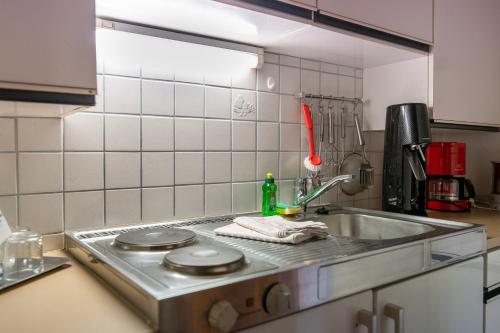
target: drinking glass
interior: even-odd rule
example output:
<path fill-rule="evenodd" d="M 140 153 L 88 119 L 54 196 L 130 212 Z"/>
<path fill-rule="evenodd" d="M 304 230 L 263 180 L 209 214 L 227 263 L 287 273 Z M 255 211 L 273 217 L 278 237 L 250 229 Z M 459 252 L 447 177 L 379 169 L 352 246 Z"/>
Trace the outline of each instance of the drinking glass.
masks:
<path fill-rule="evenodd" d="M 14 281 L 26 278 L 31 275 L 38 273 L 43 267 L 43 258 L 42 235 L 37 232 L 24 229 L 13 231 L 12 235 L 4 242 L 3 251 L 4 251 L 3 260 L 3 273 L 5 281 Z"/>

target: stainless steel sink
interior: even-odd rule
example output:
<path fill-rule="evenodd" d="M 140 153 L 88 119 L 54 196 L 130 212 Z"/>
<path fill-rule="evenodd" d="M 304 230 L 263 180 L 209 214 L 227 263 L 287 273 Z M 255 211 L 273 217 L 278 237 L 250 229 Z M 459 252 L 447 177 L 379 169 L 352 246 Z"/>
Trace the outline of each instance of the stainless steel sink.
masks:
<path fill-rule="evenodd" d="M 383 240 L 400 238 L 420 235 L 435 230 L 434 228 L 428 225 L 417 223 L 381 217 L 362 214 L 353 214 L 339 213 L 337 214 L 318 216 L 313 219 L 325 223 L 328 227 L 329 234 L 348 237 L 356 239 L 373 240 Z"/>

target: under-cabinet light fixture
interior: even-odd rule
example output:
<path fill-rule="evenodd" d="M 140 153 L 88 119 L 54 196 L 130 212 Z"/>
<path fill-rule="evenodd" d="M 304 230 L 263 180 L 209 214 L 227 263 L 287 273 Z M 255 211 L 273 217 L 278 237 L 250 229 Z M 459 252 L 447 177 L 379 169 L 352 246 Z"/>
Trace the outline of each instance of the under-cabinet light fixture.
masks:
<path fill-rule="evenodd" d="M 196 44 L 211 48 L 223 49 L 231 52 L 232 64 L 240 66 L 247 69 L 254 68 L 262 68 L 264 49 L 260 47 L 236 42 L 183 32 L 133 23 L 121 21 L 113 19 L 103 18 L 97 18 L 97 27 L 100 28 L 158 38 L 192 44 Z M 199 56 L 203 56 L 202 52 Z M 218 59 L 222 61 L 225 59 Z"/>

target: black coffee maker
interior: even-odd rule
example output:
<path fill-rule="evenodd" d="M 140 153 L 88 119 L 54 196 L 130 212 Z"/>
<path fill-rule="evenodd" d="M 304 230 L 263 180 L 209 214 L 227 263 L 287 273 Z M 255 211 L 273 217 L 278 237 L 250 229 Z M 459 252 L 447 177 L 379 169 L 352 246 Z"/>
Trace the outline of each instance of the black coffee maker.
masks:
<path fill-rule="evenodd" d="M 426 147 L 431 141 L 430 127 L 426 105 L 421 103 L 410 103 L 389 106 L 387 110 L 384 149 L 383 176 L 383 197 L 382 206 L 384 211 L 426 216 L 426 168 L 425 151 Z"/>

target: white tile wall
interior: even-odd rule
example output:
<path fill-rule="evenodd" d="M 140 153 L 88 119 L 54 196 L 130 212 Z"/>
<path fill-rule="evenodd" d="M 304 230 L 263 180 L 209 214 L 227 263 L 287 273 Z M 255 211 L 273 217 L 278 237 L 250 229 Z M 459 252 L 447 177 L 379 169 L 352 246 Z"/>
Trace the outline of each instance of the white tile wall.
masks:
<path fill-rule="evenodd" d="M 19 159 L 19 193 L 33 193 L 56 192 L 62 191 L 62 153 L 20 153 L 18 157 Z"/>
<path fill-rule="evenodd" d="M 17 197 L 15 196 L 0 196 L 0 208 L 10 227 L 13 228 L 17 226 L 18 225 L 17 202 Z"/>
<path fill-rule="evenodd" d="M 64 120 L 64 149 L 67 151 L 102 151 L 104 144 L 104 116 L 97 114 L 81 113 L 78 113 L 68 116 Z"/>
<path fill-rule="evenodd" d="M 204 175 L 203 177 L 204 169 L 204 153 L 198 152 L 175 152 L 175 185 L 196 184 L 203 183 Z"/>
<path fill-rule="evenodd" d="M 232 131 L 233 135 L 232 149 L 235 151 L 254 151 L 256 147 L 256 122 L 237 121 L 233 121 L 233 127 Z"/>
<path fill-rule="evenodd" d="M 167 220 L 171 219 L 174 215 L 174 191 L 173 187 L 161 187 L 157 188 L 142 188 L 142 220 L 145 222 L 158 222 Z"/>
<path fill-rule="evenodd" d="M 65 228 L 70 230 L 75 229 L 98 227 L 104 226 L 104 191 L 86 191 L 84 192 L 71 192 L 65 193 L 64 200 L 64 217 Z"/>
<path fill-rule="evenodd" d="M 300 168 L 301 164 L 300 157 L 300 152 L 280 152 L 279 169 L 279 174 L 281 179 L 292 179 L 296 178 L 300 176 Z"/>
<path fill-rule="evenodd" d="M 203 150 L 204 144 L 204 123 L 203 119 L 179 118 L 175 118 L 175 149 L 180 151 L 185 150 Z"/>
<path fill-rule="evenodd" d="M 226 183 L 224 184 L 213 184 L 205 185 L 205 214 L 208 216 L 212 216 L 230 214 L 231 212 L 231 184 Z"/>
<path fill-rule="evenodd" d="M 174 184 L 174 152 L 142 152 L 142 187 L 169 186 Z"/>
<path fill-rule="evenodd" d="M 204 90 L 203 86 L 198 85 L 186 84 L 176 84 L 175 89 L 175 116 L 195 116 L 202 117 L 204 114 Z"/>
<path fill-rule="evenodd" d="M 280 178 L 279 171 L 279 152 L 257 152 L 257 179 L 264 179 L 267 172 L 272 172 L 274 177 L 278 180 Z"/>
<path fill-rule="evenodd" d="M 105 202 L 105 217 L 107 225 L 119 225 L 137 223 L 141 217 L 141 210 L 140 189 L 128 189 L 126 190 L 112 190 L 106 191 Z"/>
<path fill-rule="evenodd" d="M 64 158 L 64 187 L 65 191 L 74 191 L 89 190 L 104 189 L 104 154 L 100 152 L 91 153 L 87 152 L 75 152 L 73 153 L 65 153 Z"/>
<path fill-rule="evenodd" d="M 205 122 L 205 150 L 212 151 L 227 151 L 231 150 L 231 122 L 227 120 L 223 120 L 207 119 Z"/>
<path fill-rule="evenodd" d="M 205 89 L 205 117 L 215 118 L 230 119 L 231 117 L 231 90 L 226 88 L 212 87 L 207 86 Z"/>
<path fill-rule="evenodd" d="M 16 153 L 8 153 L 6 154 L 0 154 L 0 194 L 5 195 L 11 194 L 15 194 L 17 190 L 16 187 L 17 168 L 16 165 Z"/>
<path fill-rule="evenodd" d="M 280 79 L 281 83 L 280 88 L 280 92 L 283 94 L 294 94 L 300 91 L 300 86 L 301 82 L 300 77 L 301 72 L 299 68 L 284 66 L 280 66 Z"/>
<path fill-rule="evenodd" d="M 174 84 L 169 82 L 156 81 L 150 80 L 142 80 L 142 96 L 141 100 L 142 104 L 142 114 L 159 115 L 174 115 Z"/>
<path fill-rule="evenodd" d="M 15 120 L 13 119 L 4 118 L 0 120 L 0 151 L 5 152 L 11 151 L 15 151 L 16 147 L 15 142 Z"/>
<path fill-rule="evenodd" d="M 301 70 L 301 89 L 305 91 L 309 92 L 313 94 L 319 94 L 320 90 L 320 82 L 319 78 L 320 76 L 318 71 L 308 70 Z"/>
<path fill-rule="evenodd" d="M 281 122 L 288 123 L 301 123 L 301 113 L 299 107 L 299 103 L 297 99 L 293 96 L 285 95 L 281 95 L 280 112 L 280 118 Z"/>
<path fill-rule="evenodd" d="M 280 55 L 279 58 L 279 62 L 281 65 L 285 65 L 297 67 L 300 67 L 300 58 L 288 56 L 286 55 Z"/>
<path fill-rule="evenodd" d="M 268 121 L 275 122 L 279 121 L 280 97 L 280 95 L 271 93 L 259 92 L 257 98 L 257 120 L 262 121 Z"/>
<path fill-rule="evenodd" d="M 135 114 L 139 114 L 141 109 L 141 97 L 140 80 L 135 78 L 130 78 L 110 76 L 106 75 L 104 81 L 105 99 L 105 112 L 110 113 Z"/>
<path fill-rule="evenodd" d="M 256 185 L 253 183 L 234 183 L 232 186 L 232 208 L 234 213 L 240 213 L 251 212 L 256 210 Z"/>
<path fill-rule="evenodd" d="M 59 119 L 22 118 L 18 122 L 18 149 L 21 151 L 62 151 L 61 123 Z"/>
<path fill-rule="evenodd" d="M 141 154 L 137 152 L 105 152 L 105 187 L 114 189 L 119 188 L 131 188 L 140 187 Z"/>
<path fill-rule="evenodd" d="M 232 181 L 234 182 L 255 181 L 256 177 L 256 152 L 232 152 Z"/>
<path fill-rule="evenodd" d="M 259 70 L 252 69 L 231 75 L 176 72 L 166 64 L 160 67 L 104 63 L 104 74 L 98 74 L 99 93 L 96 107 L 61 119 L 20 118 L 16 119 L 0 118 L 0 207 L 12 225 L 28 225 L 45 233 L 56 233 L 68 229 L 158 221 L 197 216 L 250 212 L 260 209 L 261 181 L 266 172 L 273 172 L 280 188 L 279 200 L 291 203 L 294 179 L 304 172 L 302 164 L 308 145 L 301 145 L 302 129 L 302 115 L 295 94 L 301 91 L 351 97 L 362 96 L 362 70 L 275 54 L 265 54 L 265 65 Z M 333 190 L 323 202 L 340 200 L 363 207 L 377 207 L 380 195 L 381 173 L 377 172 L 375 189 L 355 198 L 342 196 Z M 372 135 L 367 139 L 369 155 L 376 168 L 381 168 L 383 137 Z M 352 138 L 347 138 L 338 144 L 352 147 Z M 313 112 L 318 104 L 312 104 Z"/>
<path fill-rule="evenodd" d="M 214 183 L 231 182 L 231 152 L 205 152 L 205 183 Z"/>
<path fill-rule="evenodd" d="M 19 224 L 45 234 L 63 232 L 63 219 L 62 215 L 63 211 L 63 197 L 62 193 L 54 193 L 50 194 L 24 195 L 19 196 Z"/>
<path fill-rule="evenodd" d="M 173 118 L 144 116 L 142 119 L 142 151 L 172 151 L 174 148 L 174 123 Z"/>
<path fill-rule="evenodd" d="M 280 140 L 279 133 L 279 123 L 258 122 L 257 127 L 257 151 L 279 151 L 279 144 Z"/>
<path fill-rule="evenodd" d="M 181 218 L 197 217 L 204 215 L 204 185 L 192 185 L 190 186 L 175 186 L 175 216 Z"/>
<path fill-rule="evenodd" d="M 301 151 L 300 139 L 301 141 L 301 126 L 298 124 L 292 124 L 282 123 L 280 129 L 280 147 L 282 151 Z"/>
<path fill-rule="evenodd" d="M 140 146 L 141 136 L 140 132 L 141 130 L 140 117 L 136 116 L 112 115 L 106 115 L 105 120 L 105 149 L 108 151 L 136 151 L 140 150 Z"/>

